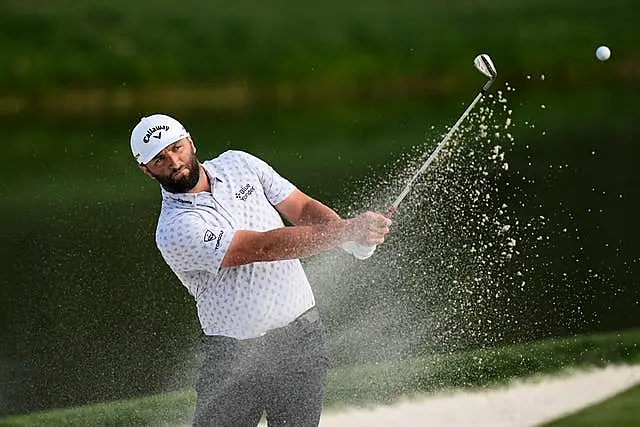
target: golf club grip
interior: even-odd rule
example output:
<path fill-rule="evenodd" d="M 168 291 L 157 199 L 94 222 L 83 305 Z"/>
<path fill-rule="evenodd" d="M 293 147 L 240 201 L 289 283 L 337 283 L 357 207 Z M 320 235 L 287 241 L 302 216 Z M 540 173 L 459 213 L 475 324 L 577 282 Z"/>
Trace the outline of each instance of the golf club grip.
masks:
<path fill-rule="evenodd" d="M 390 219 L 392 219 L 391 218 L 395 212 L 397 208 L 395 205 L 392 205 L 387 211 L 384 215 L 386 217 Z"/>

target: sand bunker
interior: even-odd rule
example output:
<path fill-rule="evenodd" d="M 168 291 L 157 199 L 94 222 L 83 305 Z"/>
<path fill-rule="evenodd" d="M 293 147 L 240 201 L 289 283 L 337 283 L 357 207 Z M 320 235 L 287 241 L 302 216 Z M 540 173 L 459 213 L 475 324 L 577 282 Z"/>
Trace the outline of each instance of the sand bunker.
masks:
<path fill-rule="evenodd" d="M 576 372 L 565 372 L 558 376 L 534 378 L 513 383 L 505 387 L 469 392 L 455 392 L 401 401 L 394 405 L 367 409 L 358 408 L 344 409 L 337 412 L 327 411 L 321 418 L 320 427 L 366 427 L 433 426 L 460 427 L 464 426 L 485 427 L 516 427 L 535 426 L 588 406 L 612 396 L 640 382 L 640 365 L 622 365 Z"/>

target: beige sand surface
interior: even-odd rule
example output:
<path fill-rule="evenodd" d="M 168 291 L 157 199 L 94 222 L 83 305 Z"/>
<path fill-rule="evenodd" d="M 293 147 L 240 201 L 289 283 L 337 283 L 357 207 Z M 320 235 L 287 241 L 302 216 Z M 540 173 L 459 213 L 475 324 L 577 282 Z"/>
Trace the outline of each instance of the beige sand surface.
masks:
<path fill-rule="evenodd" d="M 499 388 L 468 392 L 455 392 L 401 401 L 391 406 L 385 406 L 368 409 L 358 408 L 342 409 L 337 412 L 327 411 L 321 418 L 320 427 L 402 427 L 406 426 L 455 427 L 469 426 L 480 427 L 516 427 L 535 426 L 580 409 L 612 396 L 640 382 L 640 365 L 622 365 L 576 372 L 565 372 L 556 376 L 536 378 L 518 382 Z"/>

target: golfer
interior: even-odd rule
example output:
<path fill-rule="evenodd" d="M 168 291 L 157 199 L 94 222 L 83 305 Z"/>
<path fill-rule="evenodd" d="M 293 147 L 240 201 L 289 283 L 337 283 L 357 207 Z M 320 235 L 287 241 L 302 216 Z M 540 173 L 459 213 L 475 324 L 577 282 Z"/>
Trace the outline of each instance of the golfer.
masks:
<path fill-rule="evenodd" d="M 331 209 L 300 191 L 263 161 L 243 151 L 226 151 L 214 159 L 200 163 L 193 140 L 181 123 L 168 115 L 156 114 L 141 119 L 131 133 L 131 150 L 141 170 L 161 185 L 162 201 L 156 234 L 157 246 L 165 261 L 194 298 L 200 323 L 204 334 L 205 357 L 196 386 L 197 398 L 194 419 L 194 426 L 256 426 L 265 411 L 270 426 L 318 426 L 321 413 L 328 362 L 324 331 L 311 288 L 299 259 L 341 246 L 361 259 L 371 255 L 376 245 L 383 243 L 392 221 L 380 214 L 368 211 L 352 219 L 342 219 Z M 285 226 L 282 218 L 293 225 Z"/>

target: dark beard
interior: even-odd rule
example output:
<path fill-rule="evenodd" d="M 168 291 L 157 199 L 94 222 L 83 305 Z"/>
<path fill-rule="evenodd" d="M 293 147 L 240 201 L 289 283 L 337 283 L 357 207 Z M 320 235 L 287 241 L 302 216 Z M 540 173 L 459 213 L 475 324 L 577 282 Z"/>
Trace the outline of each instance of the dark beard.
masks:
<path fill-rule="evenodd" d="M 189 174 L 176 180 L 168 176 L 158 176 L 154 175 L 154 177 L 160 184 L 163 188 L 172 193 L 186 193 L 195 187 L 199 180 L 200 176 L 200 168 L 199 161 L 195 155 L 193 155 L 190 163 L 186 166 L 189 170 Z"/>

